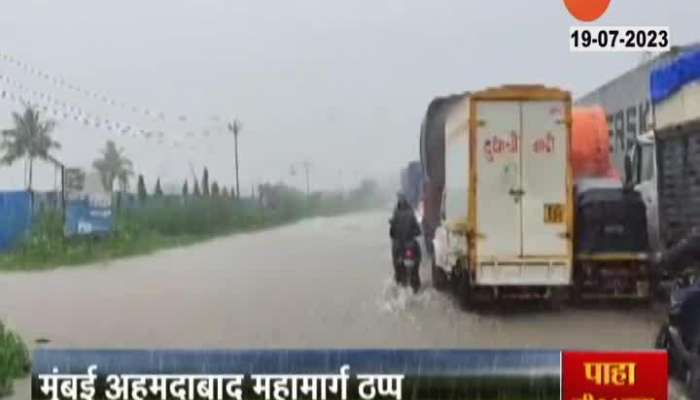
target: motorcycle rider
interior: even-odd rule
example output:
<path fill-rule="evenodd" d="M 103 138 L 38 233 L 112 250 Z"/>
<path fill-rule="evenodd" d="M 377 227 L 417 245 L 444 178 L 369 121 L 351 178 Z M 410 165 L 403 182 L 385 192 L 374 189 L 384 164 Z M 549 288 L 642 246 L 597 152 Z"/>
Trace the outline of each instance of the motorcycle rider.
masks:
<path fill-rule="evenodd" d="M 392 256 L 395 273 L 395 278 L 398 282 L 399 268 L 397 264 L 397 260 L 402 251 L 404 251 L 403 245 L 413 240 L 421 234 L 421 230 L 413 209 L 404 195 L 399 192 L 397 203 L 392 217 L 390 221 L 390 237 L 392 240 Z"/>

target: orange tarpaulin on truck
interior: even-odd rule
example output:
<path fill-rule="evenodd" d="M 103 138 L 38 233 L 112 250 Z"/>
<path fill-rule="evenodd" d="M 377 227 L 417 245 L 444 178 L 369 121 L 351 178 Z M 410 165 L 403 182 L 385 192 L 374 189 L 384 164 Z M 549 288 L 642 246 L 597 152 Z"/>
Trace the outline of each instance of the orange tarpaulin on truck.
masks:
<path fill-rule="evenodd" d="M 597 106 L 591 107 L 574 107 L 572 111 L 572 140 L 571 157 L 573 171 L 575 179 L 591 177 L 596 178 L 601 177 L 621 179 L 612 164 L 609 148 L 610 144 L 609 131 L 604 108 Z"/>

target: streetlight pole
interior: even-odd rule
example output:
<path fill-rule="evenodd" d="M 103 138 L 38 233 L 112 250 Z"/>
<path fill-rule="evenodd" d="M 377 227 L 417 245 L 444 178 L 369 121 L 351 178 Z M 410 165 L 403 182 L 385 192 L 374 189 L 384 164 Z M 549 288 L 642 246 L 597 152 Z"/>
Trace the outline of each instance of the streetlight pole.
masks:
<path fill-rule="evenodd" d="M 304 168 L 306 181 L 306 191 L 307 197 L 309 196 L 310 192 L 309 173 L 309 171 L 310 165 L 311 165 L 309 161 L 304 161 L 302 164 Z"/>
<path fill-rule="evenodd" d="M 234 136 L 235 154 L 235 164 L 236 186 L 236 198 L 238 199 L 240 198 L 239 177 L 239 172 L 238 149 L 238 135 L 242 128 L 242 124 L 235 118 L 234 121 L 228 124 L 228 129 L 232 132 Z"/>

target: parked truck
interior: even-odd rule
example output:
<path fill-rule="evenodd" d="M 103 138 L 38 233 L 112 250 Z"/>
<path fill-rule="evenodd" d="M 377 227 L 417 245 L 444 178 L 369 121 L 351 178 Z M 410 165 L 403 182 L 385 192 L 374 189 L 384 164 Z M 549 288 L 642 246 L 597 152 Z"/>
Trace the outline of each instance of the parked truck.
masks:
<path fill-rule="evenodd" d="M 638 241 L 630 237 L 640 224 L 644 233 L 646 226 L 644 206 L 638 194 L 623 187 L 610 162 L 608 150 L 608 133 L 604 110 L 597 108 L 572 110 L 569 92 L 541 86 L 516 86 L 512 85 L 439 99 L 431 103 L 424 121 L 421 137 L 421 154 L 426 174 L 424 231 L 433 263 L 433 281 L 436 287 L 445 288 L 450 281 L 461 299 L 468 304 L 474 297 L 536 296 L 562 300 L 568 293 L 644 297 L 648 296 L 647 241 L 645 234 L 637 234 Z"/>
<path fill-rule="evenodd" d="M 654 116 L 654 129 L 638 139 L 633 153 L 627 155 L 626 162 L 630 167 L 637 188 L 653 210 L 649 227 L 658 241 L 655 245 L 657 266 L 661 274 L 673 283 L 670 299 L 668 322 L 660 329 L 656 345 L 669 351 L 669 372 L 687 383 L 692 398 L 700 398 L 700 49 L 685 54 L 670 62 L 658 65 L 650 74 L 651 99 Z"/>

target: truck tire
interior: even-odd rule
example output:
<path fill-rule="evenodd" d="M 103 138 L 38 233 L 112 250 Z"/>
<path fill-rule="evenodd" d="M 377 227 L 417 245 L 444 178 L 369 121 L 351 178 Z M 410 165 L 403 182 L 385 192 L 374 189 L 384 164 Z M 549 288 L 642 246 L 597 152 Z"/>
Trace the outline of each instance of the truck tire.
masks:
<path fill-rule="evenodd" d="M 564 307 L 568 297 L 569 297 L 569 291 L 565 288 L 560 288 L 551 288 L 549 298 L 549 306 L 551 310 L 556 311 L 561 311 Z"/>
<path fill-rule="evenodd" d="M 573 283 L 572 288 L 570 293 L 571 303 L 576 306 L 580 306 L 583 301 L 583 277 L 581 277 L 579 272 L 580 268 L 579 264 L 574 264 L 575 270 L 573 276 Z"/>
<path fill-rule="evenodd" d="M 453 288 L 454 294 L 457 299 L 459 306 L 464 310 L 468 310 L 472 307 L 471 296 L 472 290 L 468 272 L 464 268 L 461 261 L 455 267 L 455 272 L 453 275 Z"/>
<path fill-rule="evenodd" d="M 432 263 L 431 261 L 432 282 L 435 289 L 439 291 L 443 291 L 447 288 L 449 279 L 445 271 L 441 268 L 436 265 L 434 259 L 431 258 Z"/>

